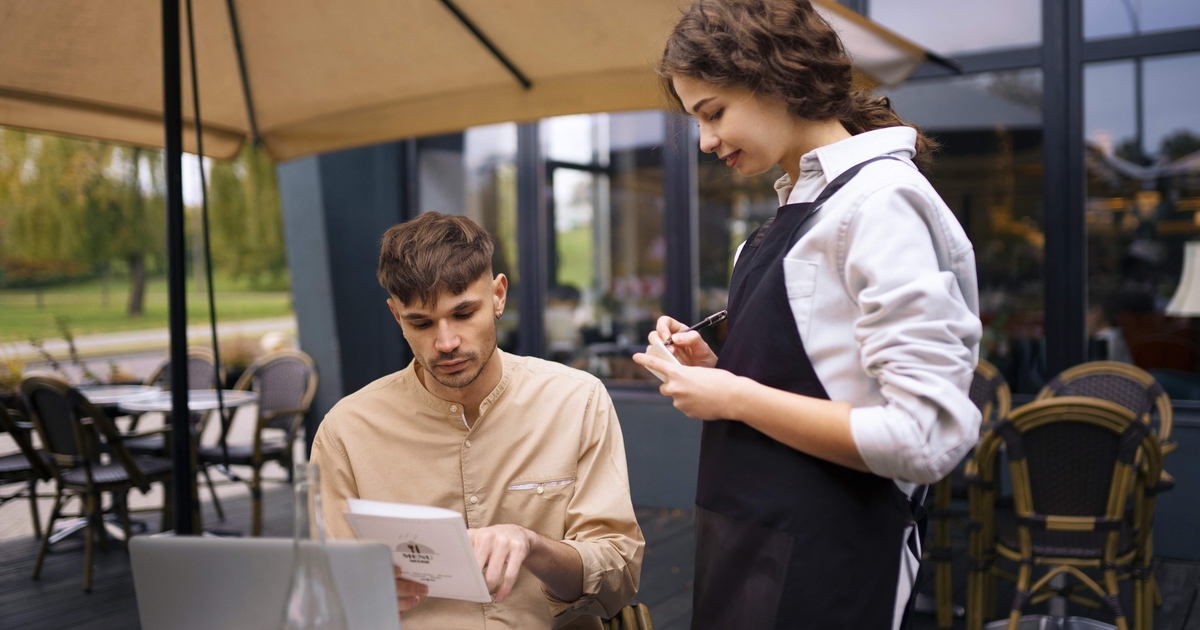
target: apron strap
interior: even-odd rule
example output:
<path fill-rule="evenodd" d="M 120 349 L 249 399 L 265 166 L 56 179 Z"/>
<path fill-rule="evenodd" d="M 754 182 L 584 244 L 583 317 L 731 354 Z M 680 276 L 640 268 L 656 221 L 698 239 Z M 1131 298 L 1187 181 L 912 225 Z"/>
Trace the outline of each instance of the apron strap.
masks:
<path fill-rule="evenodd" d="M 789 241 L 790 245 L 794 245 L 799 239 L 801 229 L 808 219 L 818 211 L 824 204 L 828 200 L 861 171 L 867 164 L 881 160 L 888 159 L 903 161 L 901 158 L 890 155 L 883 155 L 866 160 L 851 167 L 827 184 L 810 206 L 807 211 L 794 228 Z"/>

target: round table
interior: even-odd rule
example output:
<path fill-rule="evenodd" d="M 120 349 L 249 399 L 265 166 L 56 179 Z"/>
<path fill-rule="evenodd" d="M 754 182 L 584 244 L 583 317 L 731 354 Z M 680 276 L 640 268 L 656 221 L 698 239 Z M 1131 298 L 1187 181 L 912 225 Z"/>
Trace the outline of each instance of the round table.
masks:
<path fill-rule="evenodd" d="M 86 399 L 96 405 L 116 405 L 129 398 L 162 391 L 158 388 L 151 386 L 131 384 L 133 385 L 101 385 L 83 386 L 76 388 Z"/>
<path fill-rule="evenodd" d="M 128 397 L 118 402 L 120 410 L 127 413 L 162 412 L 172 412 L 172 392 L 154 389 L 154 391 Z M 201 411 L 214 410 L 218 408 L 217 390 L 188 390 L 188 406 L 190 411 Z M 224 406 L 228 409 L 232 409 L 256 402 L 259 396 L 254 392 L 238 390 L 221 390 Z"/>

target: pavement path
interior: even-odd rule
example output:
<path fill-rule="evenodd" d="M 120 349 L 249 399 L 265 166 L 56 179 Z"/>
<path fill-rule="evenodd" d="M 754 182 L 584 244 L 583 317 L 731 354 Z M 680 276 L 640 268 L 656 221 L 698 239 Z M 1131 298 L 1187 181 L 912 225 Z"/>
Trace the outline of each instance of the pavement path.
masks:
<path fill-rule="evenodd" d="M 92 358 L 139 352 L 165 352 L 169 344 L 169 329 L 155 329 L 84 335 L 75 338 L 75 348 L 82 358 Z M 265 333 L 278 331 L 295 336 L 296 322 L 294 315 L 289 317 L 225 322 L 218 322 L 218 336 L 222 339 L 242 337 L 260 337 Z M 28 342 L 0 344 L 0 356 L 17 356 L 27 363 L 36 363 L 41 361 L 41 354 Z M 188 326 L 187 332 L 190 343 L 207 345 L 211 343 L 209 323 Z M 68 344 L 63 339 L 47 339 L 44 344 L 45 350 L 60 361 L 69 358 Z"/>

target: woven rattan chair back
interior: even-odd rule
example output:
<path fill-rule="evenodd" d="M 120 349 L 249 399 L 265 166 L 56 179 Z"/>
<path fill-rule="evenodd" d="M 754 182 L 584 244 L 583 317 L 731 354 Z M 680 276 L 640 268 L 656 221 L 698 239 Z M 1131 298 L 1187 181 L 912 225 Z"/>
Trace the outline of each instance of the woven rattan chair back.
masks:
<path fill-rule="evenodd" d="M 982 412 L 981 434 L 993 424 L 1008 417 L 1012 404 L 1011 391 L 1004 377 L 994 365 L 984 359 L 980 359 L 976 368 L 969 392 L 969 396 L 972 401 Z"/>
<path fill-rule="evenodd" d="M 119 463 L 127 471 L 131 485 L 145 492 L 149 490 L 149 483 L 138 467 L 134 459 L 122 443 L 120 434 L 107 416 L 67 383 L 57 378 L 45 376 L 34 376 L 23 380 L 20 389 L 35 429 L 54 466 L 54 475 L 58 478 L 62 469 L 81 467 L 85 470 L 88 484 L 92 483 L 92 467 L 101 463 L 101 452 L 107 452 L 115 463 Z"/>
<path fill-rule="evenodd" d="M 1019 572 L 1009 628 L 1015 630 L 1023 609 L 1058 574 L 1069 573 L 1094 592 L 1112 611 L 1120 629 L 1127 626 L 1117 595 L 1117 566 L 1148 563 L 1147 558 L 1119 558 L 1122 529 L 1129 527 L 1125 520 L 1127 502 L 1134 494 L 1147 497 L 1146 523 L 1133 523 L 1137 549 L 1148 551 L 1146 531 L 1153 508 L 1153 491 L 1145 486 L 1145 478 L 1156 479 L 1162 468 L 1162 455 L 1158 440 L 1133 412 L 1115 403 L 1090 397 L 1065 396 L 1036 401 L 1015 410 L 1007 420 L 999 422 L 977 447 L 978 469 L 985 487 L 994 487 L 998 481 L 992 472 L 1002 444 L 1007 448 L 1019 544 Z M 1081 571 L 1080 567 L 1099 569 L 1105 573 L 1104 587 Z M 1032 584 L 1031 570 L 1034 565 L 1050 566 L 1049 572 Z M 1140 461 L 1149 475 L 1138 475 L 1136 461 Z M 1035 532 L 1043 552 L 1034 550 Z M 1136 588 L 1144 589 L 1143 578 Z"/>
<path fill-rule="evenodd" d="M 1059 396 L 1087 396 L 1112 402 L 1132 411 L 1144 422 L 1152 427 L 1166 451 L 1173 450 L 1171 439 L 1173 415 L 1170 397 L 1156 380 L 1150 374 L 1135 366 L 1113 361 L 1096 361 L 1083 364 L 1066 370 L 1051 380 L 1038 394 L 1038 400 Z"/>
<path fill-rule="evenodd" d="M 188 389 L 216 389 L 219 381 L 223 385 L 226 374 L 223 365 L 218 371 L 215 358 L 211 349 L 199 346 L 192 346 L 187 349 L 188 357 Z M 146 379 L 145 384 L 166 390 L 170 389 L 171 371 L 170 359 L 164 359 Z"/>
<path fill-rule="evenodd" d="M 288 350 L 275 353 L 264 357 L 247 371 L 236 388 L 252 390 L 258 393 L 260 415 L 266 417 L 285 410 L 308 409 L 316 393 L 317 377 L 315 367 L 310 357 L 302 352 Z M 265 424 L 266 428 L 290 431 L 302 418 L 302 414 L 272 416 Z"/>
<path fill-rule="evenodd" d="M 19 411 L 9 409 L 0 401 L 0 433 L 7 433 L 13 439 L 24 458 L 29 461 L 31 471 L 37 479 L 48 480 L 52 478 L 52 473 L 41 454 L 35 446 L 31 439 L 30 430 L 19 425 L 26 419 Z"/>

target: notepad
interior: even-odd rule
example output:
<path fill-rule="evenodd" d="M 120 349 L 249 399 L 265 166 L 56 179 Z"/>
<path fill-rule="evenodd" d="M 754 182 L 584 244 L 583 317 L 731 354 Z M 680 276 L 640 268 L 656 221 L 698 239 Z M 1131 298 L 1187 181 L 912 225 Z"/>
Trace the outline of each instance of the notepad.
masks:
<path fill-rule="evenodd" d="M 678 359 L 674 356 L 656 334 L 650 338 L 650 343 L 647 347 L 646 354 L 662 359 L 675 364 L 681 364 Z M 662 381 L 667 381 L 666 376 L 656 370 L 646 367 L 649 371 Z"/>
<path fill-rule="evenodd" d="M 391 549 L 394 565 L 401 567 L 401 578 L 425 584 L 429 589 L 428 596 L 481 603 L 492 602 L 465 525 L 463 515 L 455 511 L 436 507 L 353 499 L 348 500 L 350 510 L 344 513 L 359 540 L 383 543 Z"/>

